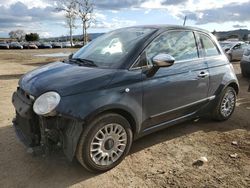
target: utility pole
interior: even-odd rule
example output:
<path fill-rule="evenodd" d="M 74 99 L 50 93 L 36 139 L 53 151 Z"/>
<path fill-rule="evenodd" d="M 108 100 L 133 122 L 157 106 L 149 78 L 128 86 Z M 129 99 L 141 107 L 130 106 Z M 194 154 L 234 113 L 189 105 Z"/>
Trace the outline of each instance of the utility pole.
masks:
<path fill-rule="evenodd" d="M 186 15 L 184 18 L 184 21 L 183 26 L 185 26 L 187 17 Z"/>

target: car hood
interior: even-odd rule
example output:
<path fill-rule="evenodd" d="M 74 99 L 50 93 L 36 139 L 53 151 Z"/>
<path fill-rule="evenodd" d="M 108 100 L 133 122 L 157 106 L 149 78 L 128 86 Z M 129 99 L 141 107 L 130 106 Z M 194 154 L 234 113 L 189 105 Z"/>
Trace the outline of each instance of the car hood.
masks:
<path fill-rule="evenodd" d="M 109 82 L 114 74 L 115 70 L 111 69 L 104 69 L 79 66 L 76 64 L 69 64 L 61 62 L 56 62 L 44 66 L 27 73 L 19 81 L 19 85 L 23 90 L 32 95 L 36 97 L 46 92 L 50 91 L 54 91 L 58 92 L 62 96 L 66 96 L 75 94 L 94 90 L 104 88 Z"/>

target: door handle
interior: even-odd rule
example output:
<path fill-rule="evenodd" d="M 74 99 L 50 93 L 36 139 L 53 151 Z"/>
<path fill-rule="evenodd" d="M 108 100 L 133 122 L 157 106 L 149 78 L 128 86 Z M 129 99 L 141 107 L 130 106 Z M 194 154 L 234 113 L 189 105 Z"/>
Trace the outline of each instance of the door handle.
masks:
<path fill-rule="evenodd" d="M 198 78 L 204 78 L 209 76 L 209 73 L 207 72 L 202 72 L 204 71 L 200 72 L 198 75 Z"/>

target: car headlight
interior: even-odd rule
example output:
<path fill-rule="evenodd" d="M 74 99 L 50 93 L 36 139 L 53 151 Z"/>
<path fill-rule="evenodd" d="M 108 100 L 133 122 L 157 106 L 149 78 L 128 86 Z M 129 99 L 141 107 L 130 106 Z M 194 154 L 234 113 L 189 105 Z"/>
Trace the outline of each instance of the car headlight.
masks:
<path fill-rule="evenodd" d="M 60 101 L 61 98 L 59 94 L 55 92 L 47 92 L 38 97 L 35 101 L 33 107 L 34 112 L 39 115 L 47 116 L 54 115 L 55 109 L 58 105 Z"/>

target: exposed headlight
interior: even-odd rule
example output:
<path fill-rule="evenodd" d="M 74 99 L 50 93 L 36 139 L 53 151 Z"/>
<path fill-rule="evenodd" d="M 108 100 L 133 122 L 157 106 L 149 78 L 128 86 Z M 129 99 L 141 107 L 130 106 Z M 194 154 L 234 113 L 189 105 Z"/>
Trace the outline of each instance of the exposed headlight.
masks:
<path fill-rule="evenodd" d="M 59 103 L 61 98 L 59 94 L 55 92 L 47 92 L 38 97 L 35 101 L 33 107 L 33 109 L 36 114 L 46 116 L 53 115 L 54 113 L 55 108 L 57 107 Z"/>

